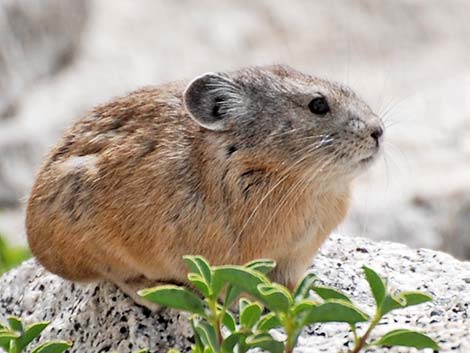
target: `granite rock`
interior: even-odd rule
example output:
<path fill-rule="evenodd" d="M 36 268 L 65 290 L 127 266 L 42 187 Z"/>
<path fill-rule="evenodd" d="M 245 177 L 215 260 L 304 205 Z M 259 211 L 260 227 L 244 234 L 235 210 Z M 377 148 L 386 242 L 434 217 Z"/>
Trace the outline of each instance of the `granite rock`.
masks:
<path fill-rule="evenodd" d="M 113 285 L 108 283 L 94 284 L 73 284 L 47 272 L 33 259 L 6 274 L 0 280 L 0 320 L 4 321 L 9 314 L 18 315 L 28 322 L 51 319 L 51 324 L 42 335 L 40 339 L 70 339 L 75 342 L 71 352 L 131 352 L 148 346 L 151 352 L 165 352 L 172 346 L 188 352 L 192 337 L 185 315 L 169 310 L 156 314 L 136 305 Z M 413 250 L 404 245 L 333 235 L 325 244 L 313 262 L 312 269 L 325 284 L 339 288 L 351 295 L 359 306 L 370 313 L 373 308 L 373 300 L 368 290 L 368 286 L 362 275 L 361 266 L 368 265 L 389 279 L 390 287 L 406 290 L 418 289 L 430 293 L 434 298 L 433 302 L 399 311 L 387 316 L 378 328 L 376 333 L 382 333 L 395 328 L 413 328 L 426 333 L 440 343 L 443 352 L 470 352 L 470 263 L 459 261 L 444 253 L 424 249 Z M 344 352 L 352 337 L 346 324 L 323 324 L 307 328 L 300 339 L 296 353 L 327 352 Z M 407 347 L 392 349 L 371 349 L 367 352 L 415 352 Z"/>

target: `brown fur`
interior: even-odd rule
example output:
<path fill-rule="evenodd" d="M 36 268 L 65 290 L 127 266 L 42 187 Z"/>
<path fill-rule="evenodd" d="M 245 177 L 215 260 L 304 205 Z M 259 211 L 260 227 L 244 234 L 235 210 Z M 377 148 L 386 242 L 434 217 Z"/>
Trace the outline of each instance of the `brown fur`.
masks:
<path fill-rule="evenodd" d="M 321 155 L 314 155 L 308 164 L 285 163 L 278 155 L 258 152 L 256 147 L 230 146 L 233 137 L 230 133 L 209 131 L 189 118 L 182 102 L 182 95 L 186 83 L 177 82 L 140 90 L 96 108 L 71 128 L 49 155 L 39 173 L 30 197 L 26 220 L 29 243 L 33 253 L 47 269 L 65 278 L 76 281 L 112 280 L 135 298 L 134 290 L 154 282 L 186 282 L 186 270 L 181 257 L 187 254 L 202 254 L 213 264 L 242 264 L 257 258 L 272 258 L 279 264 L 272 277 L 292 288 L 310 262 L 311 258 L 329 234 L 345 216 L 348 208 L 351 176 L 333 168 L 327 172 L 322 171 Z M 287 68 L 268 69 L 283 80 L 290 75 Z M 315 170 L 319 177 L 306 180 Z M 291 74 L 296 81 L 302 77 Z"/>

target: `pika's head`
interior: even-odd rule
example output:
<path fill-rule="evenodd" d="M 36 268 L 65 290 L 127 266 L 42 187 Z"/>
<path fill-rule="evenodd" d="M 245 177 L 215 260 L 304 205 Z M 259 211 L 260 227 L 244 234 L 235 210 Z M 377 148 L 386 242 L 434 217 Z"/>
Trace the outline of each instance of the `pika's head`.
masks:
<path fill-rule="evenodd" d="M 383 123 L 364 101 L 359 98 L 350 88 L 334 82 L 307 75 L 285 66 L 271 66 L 245 69 L 230 73 L 208 73 L 198 77 L 188 84 L 183 96 L 185 109 L 198 124 L 218 136 L 217 141 L 222 141 L 222 147 L 229 151 L 239 153 L 272 165 L 280 164 L 308 171 L 321 170 L 336 174 L 352 176 L 369 164 L 379 152 L 383 136 Z"/>

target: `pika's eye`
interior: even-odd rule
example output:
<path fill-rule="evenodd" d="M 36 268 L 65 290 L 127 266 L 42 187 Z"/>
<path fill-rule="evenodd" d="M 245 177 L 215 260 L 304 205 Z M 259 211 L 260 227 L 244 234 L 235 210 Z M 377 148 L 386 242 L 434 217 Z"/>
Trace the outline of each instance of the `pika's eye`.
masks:
<path fill-rule="evenodd" d="M 324 97 L 318 97 L 311 100 L 308 106 L 311 112 L 317 115 L 323 115 L 327 114 L 330 110 L 330 108 L 327 101 Z"/>

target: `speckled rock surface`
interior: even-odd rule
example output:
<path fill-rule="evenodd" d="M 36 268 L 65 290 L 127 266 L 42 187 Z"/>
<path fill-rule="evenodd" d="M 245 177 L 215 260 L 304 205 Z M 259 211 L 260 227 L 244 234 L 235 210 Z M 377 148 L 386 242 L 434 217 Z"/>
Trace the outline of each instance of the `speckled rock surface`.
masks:
<path fill-rule="evenodd" d="M 185 316 L 172 311 L 166 311 L 158 315 L 136 306 L 123 294 L 111 284 L 99 284 L 79 285 L 68 282 L 48 273 L 32 260 L 0 278 L 0 320 L 11 314 L 21 316 L 25 321 L 52 320 L 52 324 L 42 335 L 43 339 L 59 338 L 74 340 L 75 344 L 71 352 L 131 352 L 139 348 L 150 347 L 151 352 L 166 352 L 169 347 L 177 347 L 184 351 L 191 341 L 190 332 Z M 366 264 L 389 278 L 392 288 L 411 290 L 416 289 L 427 291 L 435 298 L 434 302 L 396 312 L 386 317 L 377 330 L 378 334 L 397 328 L 414 328 L 427 333 L 439 342 L 443 352 L 470 352 L 470 263 L 459 261 L 446 254 L 429 250 L 414 250 L 397 243 L 375 242 L 360 238 L 352 238 L 334 235 L 324 246 L 314 261 L 313 270 L 326 284 L 339 288 L 350 294 L 358 305 L 368 312 L 372 311 L 373 300 L 368 291 L 368 286 L 362 275 L 361 266 Z M 331 352 L 345 352 L 351 337 L 347 326 L 339 323 L 308 327 L 301 338 L 296 353 Z M 368 350 L 368 352 L 415 352 L 409 348 Z"/>

